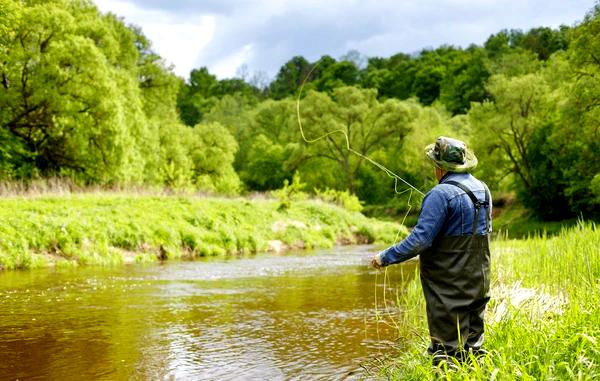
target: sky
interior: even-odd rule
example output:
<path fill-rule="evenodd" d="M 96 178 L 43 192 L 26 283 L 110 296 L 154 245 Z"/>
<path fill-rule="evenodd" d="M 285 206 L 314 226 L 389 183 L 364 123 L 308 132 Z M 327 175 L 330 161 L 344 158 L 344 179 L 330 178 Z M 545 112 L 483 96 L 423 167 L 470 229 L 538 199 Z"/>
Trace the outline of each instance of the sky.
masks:
<path fill-rule="evenodd" d="M 528 29 L 539 26 L 557 27 L 562 24 L 572 25 L 582 20 L 584 16 L 595 4 L 595 0 L 94 0 L 99 9 L 123 17 L 126 23 L 140 26 L 153 45 L 153 49 L 172 65 L 177 75 L 187 79 L 192 69 L 205 66 L 220 79 L 238 77 L 244 73 L 249 77 L 259 74 L 271 80 L 283 64 L 294 56 L 301 55 L 312 62 L 325 54 L 338 59 L 353 49 L 367 56 L 388 57 L 397 53 L 414 53 L 426 48 L 434 48 L 444 44 L 466 47 L 472 43 L 481 44 L 492 34 L 504 29 Z"/>

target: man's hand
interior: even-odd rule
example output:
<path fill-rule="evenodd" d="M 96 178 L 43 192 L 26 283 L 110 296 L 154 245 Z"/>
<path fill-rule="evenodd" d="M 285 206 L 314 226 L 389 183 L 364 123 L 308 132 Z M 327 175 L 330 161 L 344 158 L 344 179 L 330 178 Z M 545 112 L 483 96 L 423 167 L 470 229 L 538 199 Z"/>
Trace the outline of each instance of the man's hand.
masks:
<path fill-rule="evenodd" d="M 383 267 L 383 264 L 381 258 L 380 253 L 373 255 L 371 262 L 372 267 L 378 269 Z"/>

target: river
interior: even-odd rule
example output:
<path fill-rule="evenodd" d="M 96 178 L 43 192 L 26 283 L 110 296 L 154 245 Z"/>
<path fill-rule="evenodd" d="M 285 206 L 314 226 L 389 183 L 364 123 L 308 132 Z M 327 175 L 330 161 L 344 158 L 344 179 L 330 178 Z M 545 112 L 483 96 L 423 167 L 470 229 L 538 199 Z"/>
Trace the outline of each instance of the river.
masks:
<path fill-rule="evenodd" d="M 53 269 L 0 273 L 0 379 L 103 380 L 170 380 L 271 380 L 354 379 L 368 376 L 367 370 L 382 356 L 393 354 L 400 340 L 395 329 L 376 320 L 376 311 L 386 311 L 383 302 L 383 276 L 366 265 L 375 248 L 367 246 L 354 246 L 315 251 L 222 258 L 209 258 L 187 262 L 168 262 L 152 265 L 129 265 L 119 268 Z M 414 262 L 390 268 L 388 289 L 391 294 L 402 289 L 401 279 L 414 277 Z M 399 309 L 388 302 L 388 312 Z"/>

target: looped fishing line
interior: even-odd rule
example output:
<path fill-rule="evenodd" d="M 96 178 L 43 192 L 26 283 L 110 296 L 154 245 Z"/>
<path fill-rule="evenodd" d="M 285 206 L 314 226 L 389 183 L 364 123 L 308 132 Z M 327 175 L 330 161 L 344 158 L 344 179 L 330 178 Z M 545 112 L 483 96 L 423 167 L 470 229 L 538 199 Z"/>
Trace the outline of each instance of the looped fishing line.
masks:
<path fill-rule="evenodd" d="M 408 208 L 403 218 L 399 229 L 393 243 L 397 243 L 405 221 L 413 207 L 411 203 L 413 190 L 422 196 L 426 196 L 423 192 L 398 175 L 387 168 L 383 165 L 355 150 L 350 145 L 350 141 L 348 135 L 345 130 L 341 129 L 334 130 L 312 139 L 307 139 L 302 125 L 300 109 L 300 102 L 302 93 L 307 80 L 318 65 L 317 62 L 311 69 L 304 79 L 299 90 L 296 105 L 296 109 L 298 124 L 302 138 L 306 143 L 311 144 L 326 138 L 334 134 L 341 133 L 344 137 L 346 144 L 346 149 L 357 156 L 362 158 L 381 170 L 388 176 L 394 179 L 394 190 L 395 194 L 400 195 L 409 192 L 407 203 Z M 380 314 L 378 308 L 377 296 L 378 272 L 376 273 L 375 286 L 375 319 L 377 323 L 376 328 L 377 336 L 379 341 L 379 322 L 389 325 L 385 320 L 386 316 L 390 318 L 394 327 L 399 330 L 398 324 L 392 315 L 392 313 L 388 308 L 388 304 L 386 296 L 386 285 L 389 280 L 386 267 L 383 282 L 383 299 L 385 315 Z M 408 187 L 401 191 L 398 189 L 399 181 Z"/>
<path fill-rule="evenodd" d="M 400 195 L 409 191 L 407 203 L 408 208 L 402 220 L 401 224 L 402 226 L 413 207 L 411 203 L 413 192 L 414 190 L 423 197 L 426 195 L 420 190 L 401 177 L 390 170 L 383 165 L 363 154 L 353 149 L 350 145 L 350 141 L 347 133 L 345 130 L 341 129 L 334 130 L 312 139 L 308 139 L 305 135 L 301 120 L 300 105 L 301 96 L 306 82 L 319 63 L 316 63 L 311 69 L 304 79 L 299 90 L 296 105 L 296 109 L 298 124 L 302 138 L 305 142 L 311 144 L 326 138 L 334 134 L 341 133 L 345 140 L 347 150 L 352 153 L 364 159 L 384 172 L 388 176 L 394 179 L 394 193 Z M 402 191 L 398 191 L 399 180 L 409 188 Z M 402 229 L 400 228 L 397 233 L 394 242 L 398 242 L 398 238 Z"/>

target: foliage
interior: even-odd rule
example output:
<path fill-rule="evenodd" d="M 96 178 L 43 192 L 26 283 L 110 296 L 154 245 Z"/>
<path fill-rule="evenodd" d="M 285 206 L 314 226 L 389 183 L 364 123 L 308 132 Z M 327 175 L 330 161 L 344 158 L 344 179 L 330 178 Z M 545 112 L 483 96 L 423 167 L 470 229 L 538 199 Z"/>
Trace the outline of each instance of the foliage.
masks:
<path fill-rule="evenodd" d="M 565 52 L 558 51 L 546 60 L 542 66 L 532 67 L 522 71 L 506 71 L 491 78 L 487 86 L 493 100 L 472 106 L 469 115 L 479 157 L 483 163 L 482 176 L 497 188 L 501 186 L 501 179 L 507 180 L 503 186 L 516 186 L 521 200 L 539 216 L 548 219 L 560 219 L 582 214 L 587 217 L 596 218 L 600 213 L 600 207 L 594 192 L 593 180 L 600 170 L 594 157 L 600 148 L 598 141 L 598 114 L 597 100 L 600 96 L 597 77 L 600 67 L 593 57 L 600 55 L 600 46 L 592 36 L 598 32 L 600 13 L 597 7 L 587 15 L 582 24 L 572 29 L 561 29 L 561 33 L 569 32 L 569 49 Z"/>
<path fill-rule="evenodd" d="M 485 48 L 494 56 L 505 53 L 511 49 L 521 49 L 530 51 L 537 55 L 540 60 L 547 60 L 554 53 L 558 51 L 566 51 L 569 45 L 569 39 L 568 35 L 570 28 L 562 24 L 557 30 L 546 27 L 533 28 L 526 32 L 517 29 L 503 30 L 496 34 L 491 35 L 485 43 Z"/>
<path fill-rule="evenodd" d="M 558 221 L 553 221 L 545 220 L 539 217 L 530 209 L 526 209 L 522 204 L 509 201 L 507 204 L 500 208 L 495 208 L 495 210 L 501 212 L 493 219 L 493 230 L 495 235 L 499 237 L 514 238 L 525 238 L 529 236 L 555 236 L 559 234 L 566 228 L 572 227 L 577 225 L 578 220 L 575 218 L 566 219 Z"/>
<path fill-rule="evenodd" d="M 362 211 L 363 207 L 360 200 L 354 195 L 350 194 L 347 190 L 343 191 L 339 191 L 329 188 L 324 189 L 326 190 L 315 190 L 316 196 L 320 199 L 324 201 L 336 204 L 350 211 L 354 212 L 358 212 Z"/>
<path fill-rule="evenodd" d="M 295 56 L 283 65 L 275 78 L 269 87 L 269 94 L 272 99 L 282 99 L 286 97 L 295 95 L 296 92 L 310 71 L 310 64 L 303 56 Z"/>
<path fill-rule="evenodd" d="M 389 144 L 402 144 L 403 139 L 409 130 L 409 123 L 411 115 L 410 104 L 406 104 L 396 100 L 388 100 L 380 103 L 376 98 L 376 92 L 372 90 L 364 90 L 352 87 L 342 87 L 334 90 L 331 97 L 323 93 L 310 92 L 304 100 L 303 105 L 303 123 L 307 139 L 317 139 L 323 137 L 309 146 L 313 157 L 321 158 L 337 163 L 339 171 L 343 175 L 344 187 L 354 194 L 357 190 L 357 175 L 365 159 L 350 152 L 349 147 L 364 156 L 368 156 L 381 148 L 382 143 Z"/>
<path fill-rule="evenodd" d="M 233 199 L 96 193 L 88 195 L 46 196 L 33 198 L 13 197 L 0 200 L 0 217 L 3 223 L 0 229 L 0 269 L 28 268 L 67 262 L 83 265 L 115 265 L 134 259 L 131 253 L 136 253 L 138 261 L 154 261 L 158 259 L 232 254 L 270 250 L 269 241 L 280 240 L 286 247 L 331 247 L 337 242 L 353 243 L 361 240 L 389 242 L 400 227 L 396 224 L 379 222 L 322 201 L 296 200 L 284 210 L 278 210 L 280 202 L 272 200 Z M 368 231 L 369 236 L 360 235 Z"/>
<path fill-rule="evenodd" d="M 191 129 L 191 137 L 188 144 L 190 144 L 188 154 L 192 161 L 194 166 L 194 174 L 193 178 L 195 183 L 199 189 L 209 190 L 226 194 L 237 194 L 240 186 L 239 179 L 232 165 L 237 145 L 236 141 L 228 132 L 225 128 L 217 123 L 200 124 Z"/>
<path fill-rule="evenodd" d="M 303 200 L 307 198 L 307 194 L 302 190 L 307 186 L 301 182 L 300 175 L 296 172 L 294 175 L 291 183 L 286 179 L 284 183 L 282 188 L 272 191 L 271 194 L 277 198 L 279 202 L 278 210 L 282 211 L 286 210 L 290 208 L 293 201 Z"/>
<path fill-rule="evenodd" d="M 247 114 L 247 119 L 237 124 L 236 131 L 240 147 L 235 162 L 236 169 L 246 184 L 250 189 L 262 191 L 275 189 L 280 187 L 284 180 L 291 180 L 294 173 L 299 167 L 303 160 L 302 148 L 300 144 L 300 136 L 294 116 L 294 103 L 290 100 L 273 101 L 267 100 Z"/>
<path fill-rule="evenodd" d="M 600 86 L 599 6 L 594 7 L 577 26 L 556 28 L 540 27 L 527 30 L 503 30 L 490 36 L 482 46 L 426 48 L 414 54 L 397 53 L 389 57 L 367 57 L 354 50 L 336 60 L 326 54 L 313 63 L 298 55 L 284 64 L 269 86 L 257 76 L 248 80 L 247 69 L 241 67 L 237 78 L 219 79 L 205 67 L 192 70 L 186 82 L 175 75 L 140 29 L 111 14 L 101 14 L 91 2 L 82 0 L 20 1 L 0 0 L 0 180 L 15 181 L 54 177 L 69 178 L 80 184 L 167 186 L 171 188 L 234 194 L 241 191 L 272 191 L 299 172 L 308 189 L 346 190 L 369 206 L 405 202 L 410 194 L 395 197 L 394 180 L 361 156 L 367 156 L 424 191 L 436 183 L 424 158 L 421 149 L 442 134 L 467 140 L 479 156 L 478 175 L 496 190 L 517 192 L 520 201 L 544 219 L 561 219 L 580 214 L 594 219 L 600 215 L 597 179 L 600 169 L 597 163 Z M 302 122 L 308 139 L 325 137 L 309 144 L 302 140 L 298 122 Z M 300 119 L 296 115 L 296 98 L 303 82 Z M 349 146 L 360 155 L 349 152 L 343 133 L 349 137 Z"/>
<path fill-rule="evenodd" d="M 160 142 L 159 160 L 161 164 L 157 172 L 162 183 L 174 189 L 183 189 L 188 187 L 192 184 L 193 168 L 193 164 L 188 152 L 186 145 L 187 140 L 186 137 L 190 135 L 189 128 L 176 124 L 168 128 L 163 128 L 159 130 Z"/>
<path fill-rule="evenodd" d="M 555 131 L 552 137 L 555 147 L 560 147 L 561 171 L 564 177 L 568 179 L 565 191 L 572 213 L 582 213 L 589 217 L 600 217 L 600 204 L 595 196 L 592 184 L 594 177 L 600 174 L 600 164 L 597 159 L 597 154 L 600 150 L 600 85 L 600 43 L 596 37 L 600 31 L 600 3 L 586 15 L 583 23 L 571 32 L 571 44 L 568 54 L 572 81 L 567 82 L 566 91 L 567 96 L 562 117 L 562 125 L 560 129 Z"/>
<path fill-rule="evenodd" d="M 448 110 L 454 114 L 464 114 L 469 110 L 472 102 L 476 102 L 484 100 L 490 97 L 485 87 L 485 82 L 489 78 L 490 74 L 487 63 L 487 59 L 485 51 L 479 48 L 472 48 L 465 54 L 459 55 L 448 68 L 448 73 L 441 82 L 439 99 L 441 103 L 445 105 Z"/>
<path fill-rule="evenodd" d="M 520 181 L 526 192 L 532 192 L 534 187 L 532 175 L 531 150 L 534 149 L 533 142 L 536 133 L 546 125 L 553 122 L 551 119 L 554 113 L 552 108 L 556 106 L 549 94 L 551 90 L 541 74 L 536 73 L 522 76 L 509 78 L 503 75 L 497 75 L 491 78 L 488 85 L 488 89 L 494 98 L 494 102 L 486 102 L 474 105 L 469 114 L 470 120 L 474 133 L 479 160 L 487 164 L 487 179 L 495 179 L 494 184 L 509 173 L 514 173 L 519 177 Z"/>
<path fill-rule="evenodd" d="M 80 3 L 53 1 L 43 5 L 33 3 L 30 7 L 20 3 L 12 9 L 16 17 L 10 27 L 13 32 L 9 38 L 5 39 L 1 57 L 3 86 L 0 95 L 0 126 L 4 132 L 3 137 L 9 140 L 14 149 L 10 153 L 13 167 L 28 171 L 17 175 L 28 177 L 38 172 L 44 175 L 64 172 L 82 174 L 88 178 L 102 180 L 113 178 L 126 181 L 138 179 L 144 164 L 135 140 L 145 134 L 136 84 L 131 76 L 124 74 L 135 67 L 137 53 L 133 44 L 124 48 L 119 40 L 133 37 L 110 20 L 97 17 L 95 10 Z M 123 68 L 122 72 L 116 69 L 117 61 Z"/>
<path fill-rule="evenodd" d="M 594 176 L 590 185 L 592 192 L 595 196 L 595 201 L 596 203 L 600 203 L 600 174 L 598 174 Z"/>
<path fill-rule="evenodd" d="M 252 142 L 249 150 L 241 173 L 241 177 L 250 189 L 260 190 L 258 191 L 275 189 L 279 188 L 284 181 L 288 181 L 289 172 L 284 170 L 284 163 L 286 162 L 288 155 L 284 146 L 275 143 L 263 134 L 259 134 Z"/>
<path fill-rule="evenodd" d="M 319 91 L 323 91 L 327 92 L 339 87 L 356 85 L 359 83 L 360 75 L 360 71 L 354 62 L 346 61 L 339 61 L 331 64 L 318 72 L 318 79 L 313 80 L 311 87 Z"/>
<path fill-rule="evenodd" d="M 254 86 L 247 83 L 242 79 L 235 78 L 219 80 L 213 75 L 209 73 L 206 67 L 192 70 L 189 77 L 188 83 L 181 83 L 177 100 L 177 105 L 182 121 L 189 126 L 193 126 L 205 120 L 206 115 L 210 113 L 213 107 L 222 99 L 227 96 L 235 96 L 242 97 L 245 102 L 255 103 L 260 95 L 260 90 Z"/>
<path fill-rule="evenodd" d="M 208 138 L 194 130 L 189 134 L 181 128 L 176 106 L 178 91 L 182 83 L 160 57 L 152 51 L 151 44 L 138 27 L 129 27 L 112 14 L 102 15 L 89 1 L 54 0 L 50 1 L 2 2 L 0 24 L 0 80 L 0 179 L 25 179 L 54 176 L 69 177 L 82 183 L 95 184 L 162 184 L 178 187 L 197 187 L 234 192 L 239 188 L 231 168 L 232 154 L 218 156 L 224 169 L 210 168 L 209 157 L 200 155 L 186 157 L 190 151 L 202 149 L 215 141 L 228 142 L 222 151 L 235 152 L 234 144 L 227 138 Z M 228 83 L 220 88 L 222 92 L 232 91 L 237 85 Z"/>
<path fill-rule="evenodd" d="M 188 84 L 182 83 L 178 96 L 177 103 L 181 119 L 187 125 L 192 126 L 200 122 L 213 106 L 216 100 L 212 93 L 217 84 L 217 78 L 208 72 L 207 68 L 203 67 L 199 69 L 193 69 L 190 74 Z"/>

